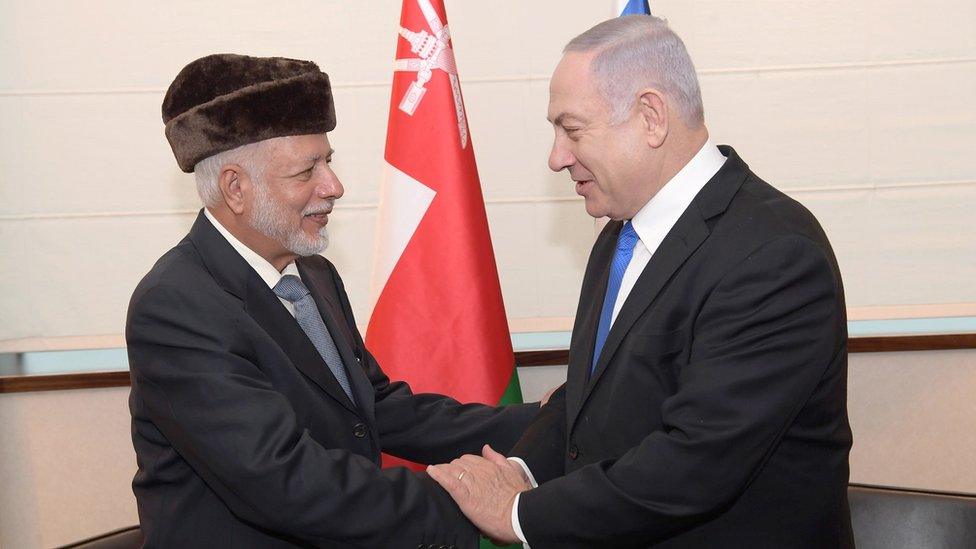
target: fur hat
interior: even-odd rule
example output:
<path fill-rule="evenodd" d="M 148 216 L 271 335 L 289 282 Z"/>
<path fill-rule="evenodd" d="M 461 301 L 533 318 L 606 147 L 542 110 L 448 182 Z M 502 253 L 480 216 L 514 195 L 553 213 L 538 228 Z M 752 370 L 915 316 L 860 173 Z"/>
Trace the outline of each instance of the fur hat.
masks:
<path fill-rule="evenodd" d="M 282 136 L 324 133 L 334 129 L 336 122 L 333 100 L 328 76 L 313 62 L 276 57 L 255 57 L 233 54 L 214 54 L 195 60 L 182 69 L 168 89 L 162 105 L 162 117 L 165 124 L 165 133 L 180 167 L 185 173 L 193 172 L 196 163 L 214 154 L 247 144 Z"/>

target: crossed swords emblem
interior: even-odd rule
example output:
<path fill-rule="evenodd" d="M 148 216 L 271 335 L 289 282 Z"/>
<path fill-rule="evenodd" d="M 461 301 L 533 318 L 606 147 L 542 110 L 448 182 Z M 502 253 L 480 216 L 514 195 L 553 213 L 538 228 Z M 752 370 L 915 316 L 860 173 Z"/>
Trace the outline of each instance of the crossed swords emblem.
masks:
<path fill-rule="evenodd" d="M 443 24 L 429 0 L 416 0 L 432 32 L 421 29 L 418 33 L 400 26 L 398 33 L 411 44 L 411 52 L 419 56 L 415 58 L 395 59 L 394 71 L 416 72 L 417 76 L 410 86 L 399 104 L 399 109 L 409 115 L 413 115 L 427 91 L 426 85 L 431 79 L 433 70 L 438 69 L 448 74 L 451 84 L 462 150 L 467 147 L 468 133 L 453 50 L 449 47 L 450 33 L 448 26 Z"/>

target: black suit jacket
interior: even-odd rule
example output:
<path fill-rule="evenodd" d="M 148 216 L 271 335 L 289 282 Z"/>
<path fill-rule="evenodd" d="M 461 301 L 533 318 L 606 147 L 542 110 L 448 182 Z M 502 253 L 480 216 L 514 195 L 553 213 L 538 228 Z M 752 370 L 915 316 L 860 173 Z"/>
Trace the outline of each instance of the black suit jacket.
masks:
<path fill-rule="evenodd" d="M 521 495 L 519 521 L 533 549 L 556 547 L 847 547 L 853 545 L 847 500 L 848 456 L 852 441 L 846 409 L 847 340 L 845 304 L 840 274 L 828 240 L 814 217 L 803 207 L 758 178 L 730 147 L 720 147 L 727 160 L 718 173 L 706 184 L 657 249 L 623 305 L 607 339 L 592 378 L 588 379 L 597 326 L 620 222 L 610 223 L 595 243 L 585 275 L 571 343 L 567 382 L 512 451 L 525 459 L 541 486 Z"/>
<path fill-rule="evenodd" d="M 201 214 L 187 237 L 160 259 L 136 289 L 130 304 L 126 332 L 132 380 L 130 403 L 133 441 L 139 466 L 133 485 L 147 547 L 359 547 L 476 546 L 477 534 L 446 493 L 430 479 L 401 468 L 380 470 L 380 450 L 420 462 L 446 462 L 464 453 L 478 453 L 483 442 L 508 450 L 538 410 L 530 404 L 499 409 L 480 405 L 463 405 L 446 397 L 429 394 L 413 395 L 404 383 L 390 381 L 363 346 L 341 281 L 331 263 L 317 255 L 296 262 L 347 367 L 356 405 L 351 402 L 300 327 L 261 278 Z"/>

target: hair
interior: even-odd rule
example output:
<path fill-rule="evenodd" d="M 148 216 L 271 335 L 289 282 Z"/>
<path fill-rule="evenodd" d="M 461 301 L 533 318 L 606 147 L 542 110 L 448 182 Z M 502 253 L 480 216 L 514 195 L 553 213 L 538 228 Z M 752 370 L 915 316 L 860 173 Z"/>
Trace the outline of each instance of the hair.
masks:
<path fill-rule="evenodd" d="M 198 162 L 194 167 L 194 172 L 198 194 L 204 206 L 212 208 L 218 205 L 223 198 L 219 185 L 219 176 L 224 165 L 231 164 L 239 164 L 259 184 L 263 184 L 264 166 L 264 149 L 261 142 L 255 142 L 217 153 Z"/>
<path fill-rule="evenodd" d="M 564 48 L 563 53 L 584 53 L 595 52 L 590 68 L 610 109 L 612 123 L 619 123 L 624 120 L 636 101 L 636 92 L 647 87 L 659 89 L 669 98 L 681 119 L 691 128 L 698 128 L 705 122 L 700 89 L 694 66 L 682 40 L 669 28 L 666 20 L 648 15 L 631 15 L 614 18 L 600 23 L 574 38 Z"/>

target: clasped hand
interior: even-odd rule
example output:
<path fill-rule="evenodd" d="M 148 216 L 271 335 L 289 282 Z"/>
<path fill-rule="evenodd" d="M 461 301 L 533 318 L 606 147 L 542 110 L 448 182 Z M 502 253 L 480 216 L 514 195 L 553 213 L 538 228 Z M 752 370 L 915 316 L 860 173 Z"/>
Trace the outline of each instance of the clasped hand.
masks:
<path fill-rule="evenodd" d="M 520 465 L 507 459 L 489 446 L 484 445 L 481 456 L 465 455 L 446 464 L 432 465 L 427 468 L 428 474 L 450 494 L 462 511 L 483 534 L 497 543 L 515 543 L 519 541 L 512 526 L 512 509 L 516 495 L 532 488 Z"/>

